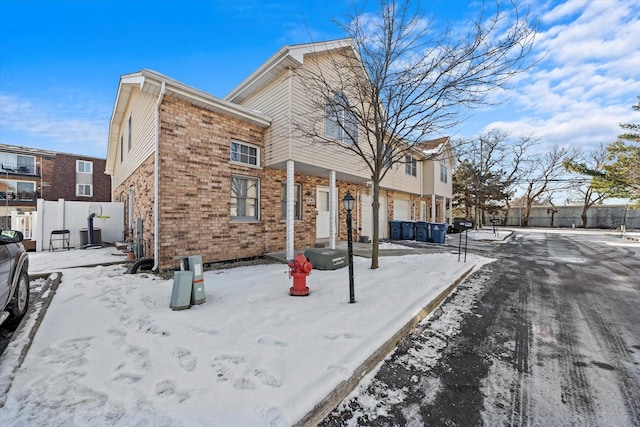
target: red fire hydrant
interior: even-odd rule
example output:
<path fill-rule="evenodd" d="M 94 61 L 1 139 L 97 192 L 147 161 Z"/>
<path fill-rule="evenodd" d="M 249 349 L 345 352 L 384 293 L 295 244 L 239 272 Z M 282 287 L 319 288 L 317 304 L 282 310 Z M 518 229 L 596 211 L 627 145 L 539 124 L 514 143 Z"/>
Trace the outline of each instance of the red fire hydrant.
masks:
<path fill-rule="evenodd" d="M 293 260 L 289 262 L 289 277 L 293 277 L 293 285 L 290 289 L 290 294 L 293 296 L 305 296 L 309 295 L 309 289 L 306 285 L 306 278 L 310 273 L 312 269 L 312 265 L 302 253 L 298 253 Z"/>

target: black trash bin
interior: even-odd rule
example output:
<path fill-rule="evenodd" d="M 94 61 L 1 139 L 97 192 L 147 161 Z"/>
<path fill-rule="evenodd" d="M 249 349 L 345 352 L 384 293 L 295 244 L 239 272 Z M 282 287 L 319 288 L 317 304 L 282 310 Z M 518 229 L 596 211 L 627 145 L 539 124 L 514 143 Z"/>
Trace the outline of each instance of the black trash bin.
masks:
<path fill-rule="evenodd" d="M 401 240 L 402 238 L 402 221 L 394 220 L 390 221 L 389 220 L 390 232 L 390 238 L 393 240 Z"/>
<path fill-rule="evenodd" d="M 403 221 L 402 224 L 402 239 L 405 240 L 415 240 L 415 231 L 414 227 L 415 225 L 414 221 Z"/>
<path fill-rule="evenodd" d="M 415 222 L 415 231 L 416 237 L 415 237 L 417 241 L 426 242 L 428 242 L 429 236 L 429 226 L 427 222 L 422 221 L 419 221 Z"/>

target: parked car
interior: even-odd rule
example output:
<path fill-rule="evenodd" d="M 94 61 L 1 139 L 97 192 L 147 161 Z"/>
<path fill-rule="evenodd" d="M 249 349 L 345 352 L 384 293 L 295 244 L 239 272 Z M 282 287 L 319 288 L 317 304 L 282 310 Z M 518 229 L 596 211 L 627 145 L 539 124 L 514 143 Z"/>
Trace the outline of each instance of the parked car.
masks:
<path fill-rule="evenodd" d="M 28 256 L 22 244 L 23 236 L 22 232 L 11 230 L 0 230 L 0 325 L 11 316 L 17 319 L 21 318 L 26 314 L 29 304 Z"/>

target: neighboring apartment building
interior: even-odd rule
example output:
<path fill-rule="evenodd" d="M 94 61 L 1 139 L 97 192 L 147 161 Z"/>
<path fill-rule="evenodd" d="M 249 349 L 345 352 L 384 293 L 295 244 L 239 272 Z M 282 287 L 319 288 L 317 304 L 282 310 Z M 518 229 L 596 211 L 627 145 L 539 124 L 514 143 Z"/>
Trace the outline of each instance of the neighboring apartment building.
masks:
<path fill-rule="evenodd" d="M 202 254 L 204 263 L 255 256 L 283 250 L 292 258 L 294 250 L 314 245 L 320 239 L 335 245 L 335 239 L 346 239 L 345 214 L 340 202 L 347 190 L 358 199 L 354 220 L 359 234 L 371 236 L 372 215 L 370 178 L 358 157 L 342 149 L 316 145 L 295 135 L 292 123 L 299 119 L 324 112 L 308 111 L 304 90 L 293 71 L 297 67 L 311 67 L 327 59 L 324 55 L 335 50 L 352 48 L 349 40 L 284 47 L 222 100 L 152 71 L 146 70 L 121 76 L 110 126 L 106 172 L 112 176 L 113 199 L 125 202 L 127 227 L 133 229 L 136 218 L 142 218 L 144 237 L 152 240 L 156 268 L 175 268 L 183 255 Z M 380 218 L 381 238 L 388 235 L 387 221 L 391 219 L 445 221 L 450 217 L 452 156 L 448 137 L 428 142 L 412 151 L 407 163 L 394 166 L 382 182 Z"/>
<path fill-rule="evenodd" d="M 57 200 L 61 198 L 72 201 L 85 201 L 104 202 L 111 201 L 110 177 L 104 173 L 105 159 L 101 159 L 32 148 L 0 144 L 0 212 L 2 217 L 9 217 L 12 211 L 27 212 L 36 210 L 36 199 L 41 198 L 47 200 Z"/>

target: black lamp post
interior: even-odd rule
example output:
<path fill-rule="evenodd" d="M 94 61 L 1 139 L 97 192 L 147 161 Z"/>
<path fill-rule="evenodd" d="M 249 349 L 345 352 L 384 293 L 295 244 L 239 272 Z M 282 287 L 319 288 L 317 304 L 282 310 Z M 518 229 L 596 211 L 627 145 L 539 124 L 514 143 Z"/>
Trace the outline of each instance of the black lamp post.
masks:
<path fill-rule="evenodd" d="M 346 220 L 347 224 L 348 249 L 349 275 L 350 303 L 355 303 L 354 286 L 353 261 L 353 254 L 352 231 L 352 219 L 351 212 L 353 208 L 355 200 L 348 190 L 342 201 L 347 214 Z"/>

